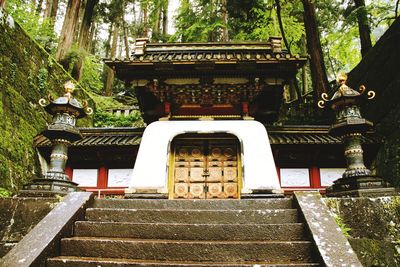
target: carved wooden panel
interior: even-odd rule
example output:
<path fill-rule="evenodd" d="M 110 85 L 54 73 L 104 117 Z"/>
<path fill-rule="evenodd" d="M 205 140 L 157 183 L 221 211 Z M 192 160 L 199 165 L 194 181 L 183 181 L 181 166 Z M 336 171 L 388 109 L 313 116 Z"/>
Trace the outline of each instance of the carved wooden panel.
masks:
<path fill-rule="evenodd" d="M 189 194 L 189 188 L 188 183 L 175 183 L 174 188 L 174 198 L 188 198 Z"/>
<path fill-rule="evenodd" d="M 175 174 L 174 178 L 175 182 L 189 182 L 189 168 L 187 167 L 183 167 L 177 166 L 179 167 L 175 167 Z"/>
<path fill-rule="evenodd" d="M 226 182 L 236 182 L 237 180 L 237 167 L 224 167 L 224 177 L 223 181 Z"/>
<path fill-rule="evenodd" d="M 196 198 L 200 199 L 204 199 L 205 197 L 205 184 L 203 183 L 191 183 L 190 186 L 189 191 L 188 198 L 192 199 L 196 199 Z"/>
<path fill-rule="evenodd" d="M 190 170 L 190 182 L 201 182 L 205 181 L 204 170 L 204 168 L 200 167 L 192 167 Z"/>
<path fill-rule="evenodd" d="M 208 187 L 207 198 L 225 198 L 225 194 L 223 192 L 223 184 L 221 183 L 207 183 Z"/>
<path fill-rule="evenodd" d="M 175 152 L 174 174 L 174 198 L 202 199 L 207 198 L 238 198 L 238 175 L 237 144 L 234 139 L 223 139 L 219 140 L 201 139 L 183 139 L 175 144 L 174 154 Z"/>
<path fill-rule="evenodd" d="M 224 189 L 225 197 L 228 198 L 237 198 L 238 196 L 238 184 L 236 183 L 224 183 Z"/>
<path fill-rule="evenodd" d="M 207 179 L 207 182 L 221 182 L 222 178 L 222 167 L 210 167 L 208 168 L 209 172 L 209 175 Z"/>

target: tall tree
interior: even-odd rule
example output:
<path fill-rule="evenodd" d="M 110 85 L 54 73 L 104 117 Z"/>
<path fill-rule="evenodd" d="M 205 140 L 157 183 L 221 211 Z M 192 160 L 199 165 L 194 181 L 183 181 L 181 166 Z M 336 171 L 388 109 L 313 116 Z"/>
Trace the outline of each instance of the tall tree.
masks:
<path fill-rule="evenodd" d="M 56 54 L 55 56 L 57 61 L 60 61 L 65 56 L 72 46 L 73 41 L 74 31 L 78 21 L 79 16 L 80 0 L 69 0 L 68 3 L 64 20 L 63 25 L 61 32 Z"/>
<path fill-rule="evenodd" d="M 54 24 L 54 22 L 57 14 L 58 8 L 59 0 L 47 0 L 46 3 L 46 7 L 44 13 L 44 17 L 49 18 L 51 19 Z"/>
<path fill-rule="evenodd" d="M 367 54 L 367 53 L 372 47 L 371 36 L 371 32 L 368 20 L 367 12 L 365 4 L 365 0 L 354 0 L 355 6 L 356 8 L 358 25 L 360 38 L 361 48 L 361 53 L 363 57 Z"/>
<path fill-rule="evenodd" d="M 112 43 L 110 51 L 110 56 L 111 58 L 115 58 L 117 51 L 118 46 L 119 28 L 120 28 L 119 21 L 116 21 L 114 25 L 114 28 L 112 34 Z M 114 79 L 114 72 L 112 69 L 108 68 L 105 86 L 105 96 L 112 96 L 112 87 Z"/>
<path fill-rule="evenodd" d="M 162 34 L 165 38 L 167 36 L 168 24 L 168 10 L 169 2 L 168 0 L 164 0 L 163 2 L 162 15 L 162 31 L 163 29 Z"/>
<path fill-rule="evenodd" d="M 143 29 L 141 38 L 142 37 L 148 37 L 149 26 L 148 21 L 148 4 L 147 0 L 142 0 L 141 5 L 141 14 Z"/>
<path fill-rule="evenodd" d="M 43 0 L 38 0 L 36 11 L 36 14 L 39 15 L 41 14 L 42 10 Z"/>
<path fill-rule="evenodd" d="M 281 12 L 281 5 L 280 0 L 275 0 L 276 7 L 277 11 L 278 22 L 281 34 L 282 37 L 287 50 L 288 50 L 289 53 L 291 53 L 290 46 L 286 37 L 286 36 L 283 24 Z"/>
<path fill-rule="evenodd" d="M 128 35 L 128 28 L 126 24 L 125 18 L 125 14 L 123 14 L 122 23 L 122 34 L 124 42 L 125 58 L 129 58 L 130 57 L 130 53 Z M 126 10 L 126 9 L 127 8 L 123 9 Z"/>
<path fill-rule="evenodd" d="M 310 66 L 312 79 L 314 90 L 314 96 L 315 100 L 319 99 L 320 95 L 329 91 L 329 85 L 323 56 L 319 33 L 318 30 L 316 17 L 314 3 L 313 5 L 313 0 L 302 0 L 304 11 L 304 24 L 306 32 L 307 46 L 307 50 L 310 57 Z"/>
<path fill-rule="evenodd" d="M 99 0 L 87 0 L 83 17 L 80 30 L 79 37 L 78 46 L 84 50 L 88 50 L 88 48 L 90 41 L 89 35 L 90 33 L 90 29 L 92 25 L 95 6 L 98 4 Z"/>
<path fill-rule="evenodd" d="M 229 41 L 228 24 L 228 15 L 227 4 L 227 0 L 221 0 L 221 12 L 223 25 L 222 30 L 222 41 L 226 42 Z"/>

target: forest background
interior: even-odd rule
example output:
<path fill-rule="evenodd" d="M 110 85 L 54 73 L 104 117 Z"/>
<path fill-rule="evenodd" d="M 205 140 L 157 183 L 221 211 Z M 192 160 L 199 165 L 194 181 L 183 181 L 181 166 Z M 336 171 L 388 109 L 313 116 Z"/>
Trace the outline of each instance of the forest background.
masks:
<path fill-rule="evenodd" d="M 114 72 L 102 63 L 102 58 L 129 58 L 136 38 L 147 37 L 153 42 L 207 42 L 266 41 L 271 36 L 282 36 L 286 49 L 292 54 L 309 55 L 309 62 L 298 75 L 297 80 L 285 96 L 286 102 L 298 103 L 314 102 L 322 93 L 331 91 L 331 85 L 339 72 L 349 72 L 369 50 L 399 14 L 399 0 L 198 0 L 0 0 L 0 5 L 4 7 L 25 30 L 35 40 L 49 52 L 81 85 L 97 94 L 116 99 L 123 105 L 136 105 L 134 91 L 122 82 L 114 78 Z M 95 126 L 142 126 L 139 111 L 127 117 L 116 117 L 98 108 L 95 114 Z"/>

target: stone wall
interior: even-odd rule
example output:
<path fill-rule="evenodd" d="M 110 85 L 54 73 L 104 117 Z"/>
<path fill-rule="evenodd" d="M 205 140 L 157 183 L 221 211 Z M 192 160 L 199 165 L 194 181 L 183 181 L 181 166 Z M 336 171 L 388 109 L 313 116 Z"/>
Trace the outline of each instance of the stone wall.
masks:
<path fill-rule="evenodd" d="M 41 107 L 37 103 L 40 98 L 48 95 L 59 96 L 63 93 L 63 84 L 72 78 L 44 49 L 28 36 L 14 20 L 0 8 L 0 117 L 0 187 L 16 192 L 22 184 L 26 183 L 32 175 L 40 173 L 34 149 L 32 145 L 33 137 L 43 130 L 49 118 Z M 89 99 L 88 95 L 83 88 L 78 86 L 75 94 L 78 99 Z M 80 126 L 91 126 L 91 118 L 78 122 Z M 95 105 L 90 101 L 91 106 Z"/>
<path fill-rule="evenodd" d="M 0 198 L 0 258 L 4 256 L 15 245 L 41 220 L 56 206 L 59 201 L 57 198 Z"/>
<path fill-rule="evenodd" d="M 370 198 L 324 198 L 325 203 L 334 215 L 339 217 L 339 225 L 343 228 L 348 228 L 349 240 L 358 257 L 364 266 L 400 266 L 400 196 L 394 197 Z"/>

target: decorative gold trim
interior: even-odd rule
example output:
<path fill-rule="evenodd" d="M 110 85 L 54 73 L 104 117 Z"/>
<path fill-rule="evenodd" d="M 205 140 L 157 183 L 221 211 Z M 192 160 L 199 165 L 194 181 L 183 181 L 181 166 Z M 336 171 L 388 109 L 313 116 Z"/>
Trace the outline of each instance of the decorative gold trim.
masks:
<path fill-rule="evenodd" d="M 318 107 L 322 109 L 322 108 L 326 107 L 324 106 L 325 102 L 324 100 L 320 100 L 320 102 L 319 100 L 317 104 L 318 106 Z"/>
<path fill-rule="evenodd" d="M 238 141 L 237 146 L 237 166 L 238 178 L 237 176 L 238 184 L 238 195 L 237 199 L 241 199 L 241 192 L 243 185 L 243 178 L 242 173 L 243 175 L 242 166 L 242 154 L 241 149 L 240 142 L 241 141 L 237 140 Z"/>
<path fill-rule="evenodd" d="M 63 154 L 52 154 L 51 153 L 50 158 L 58 158 L 66 160 L 68 159 L 68 156 L 67 156 Z"/>
<path fill-rule="evenodd" d="M 40 106 L 45 107 L 47 104 L 47 100 L 43 98 L 41 98 L 38 102 Z"/>
<path fill-rule="evenodd" d="M 376 94 L 375 92 L 371 90 L 372 91 L 368 91 L 367 96 L 368 94 L 368 99 L 372 99 L 375 98 Z"/>
<path fill-rule="evenodd" d="M 175 160 L 175 149 L 173 143 L 171 142 L 169 154 L 169 158 L 168 175 L 168 199 L 174 199 L 174 178 Z"/>
<path fill-rule="evenodd" d="M 325 101 L 329 101 L 328 94 L 326 93 L 322 93 L 321 96 L 321 98 Z"/>
<path fill-rule="evenodd" d="M 364 85 L 361 85 L 359 88 L 359 92 L 362 94 L 365 92 L 366 88 Z"/>
<path fill-rule="evenodd" d="M 351 150 L 346 150 L 344 153 L 345 157 L 346 156 L 350 154 L 363 154 L 363 150 L 361 149 L 349 149 Z"/>

